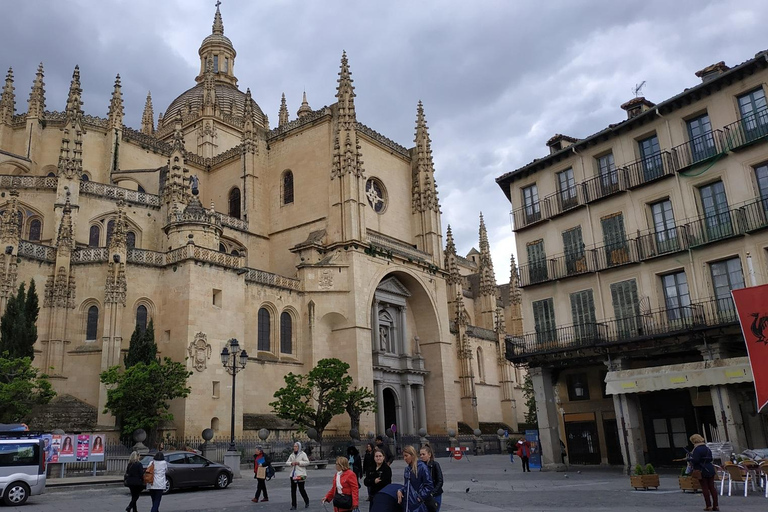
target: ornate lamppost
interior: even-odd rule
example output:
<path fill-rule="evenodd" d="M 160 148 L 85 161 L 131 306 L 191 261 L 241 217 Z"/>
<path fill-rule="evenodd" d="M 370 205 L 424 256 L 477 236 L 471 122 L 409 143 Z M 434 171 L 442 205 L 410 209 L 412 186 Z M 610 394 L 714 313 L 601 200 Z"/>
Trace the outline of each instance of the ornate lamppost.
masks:
<path fill-rule="evenodd" d="M 245 349 L 240 350 L 239 341 L 235 338 L 231 338 L 223 349 L 220 355 L 222 364 L 227 371 L 232 374 L 232 389 L 231 412 L 231 431 L 230 444 L 228 450 L 232 452 L 236 451 L 235 438 L 235 405 L 236 383 L 236 374 L 241 370 L 245 368 L 248 359 L 248 355 Z"/>

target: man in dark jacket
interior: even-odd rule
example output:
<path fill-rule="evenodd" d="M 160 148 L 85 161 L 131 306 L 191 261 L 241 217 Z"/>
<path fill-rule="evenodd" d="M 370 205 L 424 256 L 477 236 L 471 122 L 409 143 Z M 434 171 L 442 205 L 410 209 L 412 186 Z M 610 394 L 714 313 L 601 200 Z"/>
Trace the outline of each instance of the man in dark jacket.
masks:
<path fill-rule="evenodd" d="M 393 460 L 393 456 L 388 444 L 385 444 L 384 441 L 383 436 L 380 435 L 376 437 L 376 447 L 380 449 L 384 453 L 387 464 L 391 466 Z"/>

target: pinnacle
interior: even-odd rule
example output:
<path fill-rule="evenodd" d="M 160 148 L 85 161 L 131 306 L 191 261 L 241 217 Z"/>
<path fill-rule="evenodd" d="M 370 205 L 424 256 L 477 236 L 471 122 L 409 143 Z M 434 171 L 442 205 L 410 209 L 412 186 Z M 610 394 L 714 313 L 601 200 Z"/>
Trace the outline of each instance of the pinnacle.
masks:
<path fill-rule="evenodd" d="M 224 28 L 219 6 L 221 2 L 217 2 L 216 7 L 216 11 L 213 24 L 212 30 L 212 34 L 219 35 L 224 35 Z"/>

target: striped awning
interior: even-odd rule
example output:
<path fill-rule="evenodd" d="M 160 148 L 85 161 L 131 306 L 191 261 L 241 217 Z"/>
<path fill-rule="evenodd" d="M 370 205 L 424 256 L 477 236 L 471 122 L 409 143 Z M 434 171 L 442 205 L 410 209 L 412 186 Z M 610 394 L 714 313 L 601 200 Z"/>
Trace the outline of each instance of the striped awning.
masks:
<path fill-rule="evenodd" d="M 615 371 L 608 372 L 605 380 L 606 384 L 606 393 L 610 395 L 658 391 L 663 390 L 753 382 L 753 377 L 747 357 L 734 358 L 686 363 L 672 365 Z"/>

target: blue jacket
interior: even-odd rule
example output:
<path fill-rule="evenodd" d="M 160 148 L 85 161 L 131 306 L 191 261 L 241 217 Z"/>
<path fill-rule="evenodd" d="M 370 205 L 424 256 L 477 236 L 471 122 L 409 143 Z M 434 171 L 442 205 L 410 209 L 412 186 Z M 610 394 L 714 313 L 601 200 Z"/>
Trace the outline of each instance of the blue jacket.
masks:
<path fill-rule="evenodd" d="M 700 444 L 695 446 L 690 458 L 694 470 L 700 470 L 702 473 L 702 477 L 707 478 L 715 477 L 716 472 L 712 463 L 713 461 L 713 456 L 711 450 L 704 444 Z"/>
<path fill-rule="evenodd" d="M 412 473 L 410 466 L 406 467 L 404 473 L 404 495 L 408 497 L 403 508 L 403 512 L 426 512 L 427 510 L 424 500 L 429 496 L 433 489 L 433 484 L 429 469 L 425 463 L 420 460 L 417 463 L 417 474 Z"/>

